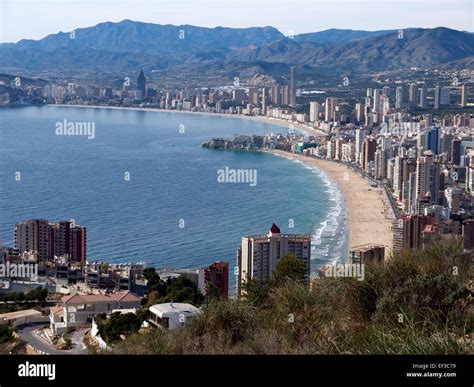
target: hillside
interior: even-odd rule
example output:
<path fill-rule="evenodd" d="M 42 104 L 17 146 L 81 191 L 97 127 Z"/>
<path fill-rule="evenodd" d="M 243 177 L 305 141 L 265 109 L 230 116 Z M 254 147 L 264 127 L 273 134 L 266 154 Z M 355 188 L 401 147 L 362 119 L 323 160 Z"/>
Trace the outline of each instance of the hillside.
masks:
<path fill-rule="evenodd" d="M 474 34 L 441 27 L 432 29 L 404 29 L 403 39 L 399 39 L 398 31 L 374 31 L 330 30 L 314 33 L 297 35 L 291 40 L 272 27 L 234 28 L 206 28 L 187 25 L 162 25 L 125 20 L 118 23 L 105 22 L 92 27 L 76 29 L 72 40 L 69 33 L 62 32 L 50 35 L 40 40 L 22 40 L 17 43 L 0 45 L 0 71 L 32 76 L 46 72 L 58 72 L 71 74 L 83 72 L 121 74 L 139 69 L 173 71 L 178 66 L 183 79 L 199 70 L 203 77 L 212 78 L 214 74 L 232 72 L 234 77 L 249 73 L 256 66 L 265 70 L 265 74 L 275 78 L 281 76 L 281 70 L 293 64 L 306 67 L 306 72 L 362 73 L 403 69 L 412 67 L 435 68 L 446 64 L 471 67 L 474 54 Z"/>

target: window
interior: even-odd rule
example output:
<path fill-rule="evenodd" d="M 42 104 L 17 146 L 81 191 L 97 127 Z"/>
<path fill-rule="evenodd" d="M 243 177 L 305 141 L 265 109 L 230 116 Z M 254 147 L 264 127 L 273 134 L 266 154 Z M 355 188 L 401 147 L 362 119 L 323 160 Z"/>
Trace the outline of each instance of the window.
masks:
<path fill-rule="evenodd" d="M 86 306 L 86 310 L 89 311 L 95 311 L 95 304 L 87 304 Z"/>

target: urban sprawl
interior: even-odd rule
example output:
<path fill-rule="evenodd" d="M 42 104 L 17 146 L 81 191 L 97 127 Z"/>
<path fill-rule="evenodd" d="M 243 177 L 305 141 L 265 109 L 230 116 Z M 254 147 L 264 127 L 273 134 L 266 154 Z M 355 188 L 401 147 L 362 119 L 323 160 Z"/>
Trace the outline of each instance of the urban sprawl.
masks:
<path fill-rule="evenodd" d="M 297 83 L 297 67 L 291 66 L 288 85 L 245 86 L 238 78 L 231 85 L 180 90 L 164 90 L 147 81 L 142 70 L 134 83 L 127 76 L 120 87 L 76 83 L 67 81 L 49 82 L 39 86 L 18 77 L 0 76 L 0 105 L 48 104 L 129 107 L 252 117 L 288 127 L 289 131 L 262 136 L 252 135 L 237 135 L 232 139 L 216 138 L 202 144 L 207 147 L 246 150 L 279 150 L 344 164 L 366 178 L 371 186 L 383 188 L 393 222 L 393 242 L 391 246 L 373 245 L 351 247 L 346 263 L 359 264 L 389 259 L 390 254 L 420 248 L 432 238 L 460 238 L 466 250 L 474 249 L 474 209 L 471 202 L 474 189 L 474 104 L 470 101 L 469 86 L 472 74 L 437 74 L 436 80 L 444 79 L 443 83 L 419 81 L 412 75 L 410 82 L 383 82 L 377 87 L 367 87 L 363 94 L 355 95 L 348 78 L 341 80 L 338 97 L 329 96 L 330 91 L 316 91 L 299 87 Z M 0 264 L 37 264 L 37 278 L 5 277 L 1 280 L 0 293 L 31 290 L 39 286 L 59 296 L 47 316 L 27 310 L 0 315 L 0 322 L 49 321 L 47 340 L 54 344 L 54 338 L 70 329 L 92 324 L 93 330 L 97 314 L 119 312 L 136 313 L 147 293 L 147 282 L 151 281 L 144 263 L 129 264 L 94 261 L 87 257 L 86 229 L 71 220 L 52 223 L 46 220 L 31 219 L 17 223 L 14 229 L 15 247 L 0 246 Z M 304 263 L 309 284 L 311 269 L 311 235 L 285 234 L 274 223 L 267 234 L 243 237 L 238 249 L 234 274 L 237 279 L 236 294 L 241 296 L 243 283 L 249 278 L 259 281 L 269 280 L 281 256 L 292 255 Z M 229 297 L 229 262 L 217 261 L 202 269 L 154 269 L 162 281 L 180 277 L 187 277 L 205 297 L 213 293 L 225 298 Z M 150 306 L 147 324 L 175 329 L 200 312 L 194 305 L 170 301 Z M 95 331 L 98 347 L 108 347 Z M 346 87 L 349 98 L 340 97 Z M 331 272 L 322 268 L 320 275 Z"/>

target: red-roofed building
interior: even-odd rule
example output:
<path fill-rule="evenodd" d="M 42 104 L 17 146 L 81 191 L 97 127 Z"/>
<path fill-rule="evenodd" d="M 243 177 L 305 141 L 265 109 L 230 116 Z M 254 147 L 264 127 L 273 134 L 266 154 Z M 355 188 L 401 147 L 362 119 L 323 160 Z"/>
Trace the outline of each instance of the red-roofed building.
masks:
<path fill-rule="evenodd" d="M 140 298 L 129 291 L 120 292 L 108 294 L 77 295 L 64 296 L 62 299 L 62 304 L 50 309 L 50 327 L 53 334 L 61 334 L 71 327 L 75 327 L 92 322 L 92 319 L 98 314 L 104 313 L 109 314 L 116 309 L 135 309 L 140 307 Z"/>

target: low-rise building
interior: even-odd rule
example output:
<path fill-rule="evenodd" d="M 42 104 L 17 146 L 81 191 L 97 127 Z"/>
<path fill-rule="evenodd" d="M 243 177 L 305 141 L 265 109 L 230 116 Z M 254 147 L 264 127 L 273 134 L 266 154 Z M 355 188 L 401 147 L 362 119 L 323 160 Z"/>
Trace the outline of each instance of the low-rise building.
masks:
<path fill-rule="evenodd" d="M 92 288 L 112 289 L 116 291 L 134 290 L 136 282 L 137 275 L 140 275 L 143 271 L 143 264 L 110 264 L 98 261 L 97 262 L 87 263 L 85 270 L 85 282 Z"/>
<path fill-rule="evenodd" d="M 108 294 L 78 295 L 66 296 L 62 298 L 62 304 L 50 309 L 50 326 L 52 333 L 56 335 L 65 332 L 68 328 L 80 326 L 92 322 L 93 318 L 98 314 L 110 314 L 117 309 L 131 309 L 140 307 L 140 298 L 129 291 Z"/>
<path fill-rule="evenodd" d="M 384 262 L 385 252 L 385 246 L 381 245 L 371 244 L 366 244 L 359 246 L 353 247 L 350 251 L 350 262 L 354 264 L 382 263 Z"/>
<path fill-rule="evenodd" d="M 155 304 L 149 308 L 150 314 L 149 322 L 156 326 L 172 330 L 177 329 L 185 325 L 191 319 L 200 314 L 201 310 L 190 304 L 184 303 L 172 303 Z"/>

